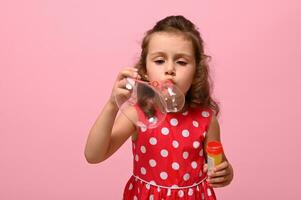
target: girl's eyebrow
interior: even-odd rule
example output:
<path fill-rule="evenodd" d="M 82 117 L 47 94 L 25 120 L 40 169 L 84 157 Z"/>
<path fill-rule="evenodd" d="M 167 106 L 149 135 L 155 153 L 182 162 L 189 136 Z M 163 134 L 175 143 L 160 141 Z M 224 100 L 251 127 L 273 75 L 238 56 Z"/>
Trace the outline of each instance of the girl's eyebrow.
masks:
<path fill-rule="evenodd" d="M 178 53 L 180 54 L 176 54 L 176 58 L 183 57 L 187 59 L 192 59 L 193 56 L 189 54 L 183 53 Z"/>
<path fill-rule="evenodd" d="M 191 55 L 186 53 L 178 53 L 174 56 L 177 58 L 182 57 L 190 59 L 194 56 Z M 162 55 L 166 55 L 166 53 L 162 52 L 158 51 L 160 52 L 154 52 L 150 53 L 150 56 Z"/>
<path fill-rule="evenodd" d="M 154 52 L 150 53 L 151 56 L 162 55 L 167 55 L 163 52 Z"/>

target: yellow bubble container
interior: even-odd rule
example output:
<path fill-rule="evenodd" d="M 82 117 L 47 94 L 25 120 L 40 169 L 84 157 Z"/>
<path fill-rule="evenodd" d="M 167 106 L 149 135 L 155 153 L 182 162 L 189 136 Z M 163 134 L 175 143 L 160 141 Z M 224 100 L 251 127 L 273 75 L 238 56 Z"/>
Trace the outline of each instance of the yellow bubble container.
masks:
<path fill-rule="evenodd" d="M 222 157 L 223 149 L 222 145 L 220 141 L 209 141 L 207 144 L 206 150 L 207 154 L 207 157 L 208 171 L 212 171 L 215 166 L 220 164 L 222 161 Z"/>

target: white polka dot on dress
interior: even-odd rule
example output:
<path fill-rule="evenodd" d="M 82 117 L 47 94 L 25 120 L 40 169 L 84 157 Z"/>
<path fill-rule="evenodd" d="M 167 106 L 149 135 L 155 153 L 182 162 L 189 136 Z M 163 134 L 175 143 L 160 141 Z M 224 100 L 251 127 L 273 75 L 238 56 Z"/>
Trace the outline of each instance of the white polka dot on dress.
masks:
<path fill-rule="evenodd" d="M 132 182 L 131 184 L 130 182 L 129 189 L 130 190 L 134 189 L 133 188 Z"/>
<path fill-rule="evenodd" d="M 143 167 L 142 166 L 140 170 L 142 175 L 145 175 L 146 173 L 146 169 Z"/>
<path fill-rule="evenodd" d="M 157 163 L 156 162 L 154 159 L 150 159 L 149 162 L 149 163 L 151 167 L 155 167 Z"/>
<path fill-rule="evenodd" d="M 172 169 L 177 170 L 178 170 L 180 166 L 179 163 L 175 162 L 173 162 L 172 165 Z"/>
<path fill-rule="evenodd" d="M 161 152 L 161 156 L 163 157 L 167 157 L 168 155 L 168 151 L 166 149 L 162 149 Z"/>
<path fill-rule="evenodd" d="M 138 163 L 139 160 L 139 157 L 136 153 L 135 158 L 135 159 Z"/>
<path fill-rule="evenodd" d="M 193 190 L 190 188 L 189 187 L 188 195 L 191 196 L 193 195 Z"/>
<path fill-rule="evenodd" d="M 187 159 L 189 155 L 190 154 L 186 151 L 184 151 L 183 154 L 182 154 L 184 159 Z"/>
<path fill-rule="evenodd" d="M 202 114 L 203 117 L 209 117 L 209 112 L 207 111 L 203 111 Z"/>
<path fill-rule="evenodd" d="M 193 123 L 193 126 L 198 127 L 199 125 L 200 124 L 196 121 L 191 122 Z"/>
<path fill-rule="evenodd" d="M 189 131 L 186 129 L 182 131 L 182 136 L 184 137 L 188 137 L 189 135 Z"/>
<path fill-rule="evenodd" d="M 184 181 L 188 181 L 190 178 L 190 174 L 189 173 L 185 173 L 183 177 Z"/>
<path fill-rule="evenodd" d="M 137 196 L 135 195 L 133 199 L 134 200 L 138 200 Z"/>
<path fill-rule="evenodd" d="M 152 193 L 149 197 L 149 200 L 154 200 L 154 195 Z"/>
<path fill-rule="evenodd" d="M 173 118 L 170 120 L 170 124 L 173 126 L 177 126 L 178 124 L 178 120 L 175 118 Z"/>
<path fill-rule="evenodd" d="M 198 141 L 194 141 L 193 143 L 193 147 L 196 149 L 200 146 L 200 142 Z"/>
<path fill-rule="evenodd" d="M 179 146 L 179 142 L 175 140 L 173 140 L 172 144 L 174 148 L 178 148 Z"/>
<path fill-rule="evenodd" d="M 157 143 L 157 139 L 155 137 L 151 137 L 149 140 L 150 144 L 152 145 L 156 145 Z"/>
<path fill-rule="evenodd" d="M 164 180 L 166 180 L 168 178 L 168 174 L 165 172 L 161 172 L 160 174 L 160 178 Z"/>
<path fill-rule="evenodd" d="M 141 148 L 140 149 L 142 153 L 146 153 L 146 149 L 145 146 L 141 146 Z"/>
<path fill-rule="evenodd" d="M 197 162 L 195 161 L 194 160 L 191 164 L 192 168 L 195 169 L 197 168 Z"/>
<path fill-rule="evenodd" d="M 161 133 L 164 135 L 168 135 L 169 133 L 169 129 L 165 127 L 161 129 Z"/>
<path fill-rule="evenodd" d="M 178 191 L 178 195 L 181 199 L 184 195 L 184 191 L 183 190 L 180 190 Z"/>

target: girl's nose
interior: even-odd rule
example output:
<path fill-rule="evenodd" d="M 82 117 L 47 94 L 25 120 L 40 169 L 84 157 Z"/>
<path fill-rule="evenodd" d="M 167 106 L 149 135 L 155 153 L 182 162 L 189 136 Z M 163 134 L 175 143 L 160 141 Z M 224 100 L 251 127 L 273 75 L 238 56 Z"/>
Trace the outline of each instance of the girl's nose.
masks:
<path fill-rule="evenodd" d="M 167 63 L 166 66 L 165 71 L 165 75 L 170 75 L 174 76 L 176 74 L 175 69 L 174 63 L 170 62 L 172 63 Z"/>

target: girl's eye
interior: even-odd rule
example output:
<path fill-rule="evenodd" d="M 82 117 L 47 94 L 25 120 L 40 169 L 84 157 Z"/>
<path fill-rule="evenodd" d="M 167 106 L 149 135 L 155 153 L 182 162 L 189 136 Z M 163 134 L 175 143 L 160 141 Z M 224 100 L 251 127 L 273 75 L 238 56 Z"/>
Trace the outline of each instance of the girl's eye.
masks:
<path fill-rule="evenodd" d="M 164 60 L 156 60 L 154 61 L 156 64 L 160 64 L 159 65 L 164 63 Z"/>
<path fill-rule="evenodd" d="M 187 63 L 183 61 L 177 61 L 178 64 L 182 66 L 188 65 L 187 64 Z"/>

